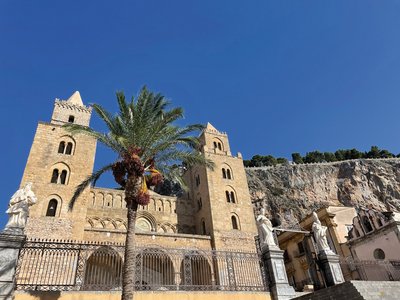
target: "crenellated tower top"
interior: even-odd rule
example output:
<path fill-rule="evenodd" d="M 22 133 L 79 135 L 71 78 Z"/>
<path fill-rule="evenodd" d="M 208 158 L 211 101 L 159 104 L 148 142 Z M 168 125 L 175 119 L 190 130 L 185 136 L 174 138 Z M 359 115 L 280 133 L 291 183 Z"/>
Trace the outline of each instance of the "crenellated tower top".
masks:
<path fill-rule="evenodd" d="M 202 144 L 203 150 L 205 152 L 222 155 L 226 155 L 231 156 L 231 153 L 229 143 L 228 136 L 225 132 L 221 132 L 216 129 L 212 124 L 208 123 L 205 127 L 200 136 L 200 140 Z"/>
<path fill-rule="evenodd" d="M 72 123 L 84 126 L 89 126 L 92 108 L 84 105 L 78 90 L 67 100 L 55 99 L 54 108 L 51 120 L 51 123 L 56 124 L 62 125 L 66 123 Z"/>

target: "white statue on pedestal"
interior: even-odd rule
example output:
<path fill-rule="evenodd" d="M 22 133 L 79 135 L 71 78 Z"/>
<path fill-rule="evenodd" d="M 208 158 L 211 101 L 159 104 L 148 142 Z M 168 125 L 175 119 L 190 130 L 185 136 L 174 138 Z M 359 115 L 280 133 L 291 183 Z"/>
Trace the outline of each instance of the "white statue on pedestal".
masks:
<path fill-rule="evenodd" d="M 12 196 L 10 201 L 9 206 L 6 212 L 9 216 L 9 220 L 5 227 L 5 230 L 23 230 L 26 224 L 29 213 L 29 206 L 33 205 L 37 200 L 36 196 L 31 189 L 32 183 L 28 182 L 24 188 L 20 189 Z"/>
<path fill-rule="evenodd" d="M 274 229 L 271 222 L 265 215 L 265 210 L 266 209 L 262 208 L 259 215 L 257 216 L 256 220 L 260 238 L 261 246 L 266 245 L 270 247 L 277 247 L 277 245 L 274 238 L 273 231 Z"/>
<path fill-rule="evenodd" d="M 312 229 L 317 246 L 318 249 L 318 253 L 334 254 L 334 253 L 331 249 L 327 241 L 326 233 L 327 229 L 327 227 L 322 225 L 320 221 L 316 212 L 313 212 L 313 217 L 314 223 L 313 221 Z"/>

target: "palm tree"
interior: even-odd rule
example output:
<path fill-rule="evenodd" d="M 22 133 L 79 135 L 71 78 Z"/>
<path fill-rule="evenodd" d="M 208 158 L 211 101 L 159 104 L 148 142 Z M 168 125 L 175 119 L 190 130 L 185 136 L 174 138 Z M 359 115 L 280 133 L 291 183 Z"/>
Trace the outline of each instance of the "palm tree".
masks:
<path fill-rule="evenodd" d="M 72 133 L 81 133 L 95 138 L 101 143 L 114 151 L 118 156 L 117 160 L 96 171 L 77 186 L 69 205 L 71 211 L 78 197 L 90 184 L 94 184 L 102 174 L 108 171 L 112 171 L 115 181 L 125 190 L 125 199 L 127 210 L 127 229 L 125 247 L 125 261 L 123 271 L 122 294 L 121 300 L 132 300 L 134 291 L 135 227 L 138 205 L 146 205 L 150 202 L 148 187 L 158 184 L 165 177 L 178 182 L 184 186 L 181 176 L 182 166 L 190 166 L 198 164 L 204 164 L 212 168 L 214 164 L 205 158 L 198 149 L 200 144 L 198 139 L 189 134 L 204 128 L 199 124 L 180 127 L 173 125 L 175 121 L 183 117 L 183 112 L 182 108 L 167 109 L 169 103 L 162 95 L 153 93 L 143 87 L 135 101 L 134 97 L 128 104 L 122 91 L 116 94 L 119 108 L 119 112 L 114 116 L 98 104 L 93 104 L 93 109 L 108 128 L 109 133 L 100 133 L 88 127 L 72 124 L 65 125 L 65 129 Z"/>

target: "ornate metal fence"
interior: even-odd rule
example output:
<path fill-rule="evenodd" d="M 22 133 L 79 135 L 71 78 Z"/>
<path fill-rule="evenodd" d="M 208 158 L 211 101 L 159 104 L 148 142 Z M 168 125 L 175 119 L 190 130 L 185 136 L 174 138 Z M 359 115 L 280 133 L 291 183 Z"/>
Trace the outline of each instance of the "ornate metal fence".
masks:
<path fill-rule="evenodd" d="M 347 267 L 351 271 L 355 271 L 359 274 L 360 280 L 371 281 L 400 281 L 400 261 L 378 260 L 354 260 L 349 258 L 340 262 L 343 267 Z"/>
<path fill-rule="evenodd" d="M 267 290 L 262 263 L 257 253 L 232 252 L 228 251 L 206 251 L 190 249 L 170 249 L 150 247 L 136 247 L 135 278 L 136 290 L 209 290 L 260 291 Z M 16 274 L 16 285 L 18 290 L 48 290 L 52 291 L 69 290 L 117 290 L 121 289 L 124 245 L 120 244 L 100 243 L 80 243 L 69 241 L 54 241 L 32 240 L 26 242 L 21 251 Z"/>

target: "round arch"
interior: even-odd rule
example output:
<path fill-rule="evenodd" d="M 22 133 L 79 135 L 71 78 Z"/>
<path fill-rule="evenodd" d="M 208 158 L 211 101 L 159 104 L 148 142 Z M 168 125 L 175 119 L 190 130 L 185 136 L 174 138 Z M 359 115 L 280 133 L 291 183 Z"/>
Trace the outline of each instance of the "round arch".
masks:
<path fill-rule="evenodd" d="M 233 173 L 232 169 L 230 165 L 226 163 L 223 163 L 221 167 L 222 173 L 222 175 L 224 179 L 232 180 L 234 179 L 233 174 Z"/>
<path fill-rule="evenodd" d="M 240 218 L 239 217 L 235 212 L 231 212 L 230 216 L 231 226 L 232 224 L 232 229 L 237 230 L 241 230 Z"/>
<path fill-rule="evenodd" d="M 50 215 L 54 217 L 59 217 L 61 213 L 62 203 L 62 197 L 57 194 L 52 194 L 47 197 L 45 202 L 46 204 L 43 213 L 44 216 L 48 216 L 48 214 L 51 208 L 51 201 L 54 200 L 57 202 L 55 206 L 55 210 L 53 215 Z"/>
<path fill-rule="evenodd" d="M 67 185 L 68 184 L 71 171 L 70 167 L 65 163 L 63 162 L 58 162 L 54 164 L 53 164 L 51 168 L 50 169 L 50 182 L 53 183 L 59 184 L 63 184 Z"/>
<path fill-rule="evenodd" d="M 121 285 L 122 275 L 122 269 L 123 261 L 119 253 L 112 248 L 108 246 L 102 246 L 94 251 L 90 256 L 86 262 L 85 271 L 84 283 L 81 290 L 112 290 L 119 287 Z"/>
<path fill-rule="evenodd" d="M 136 256 L 136 260 L 135 285 L 137 290 L 145 290 L 159 287 L 163 287 L 174 286 L 174 279 L 175 273 L 173 263 L 171 259 L 167 253 L 163 250 L 157 247 L 158 248 L 147 248 L 143 250 Z"/>
<path fill-rule="evenodd" d="M 216 150 L 220 151 L 224 151 L 224 144 L 222 140 L 216 137 L 214 137 L 212 141 L 213 145 L 213 149 Z"/>
<path fill-rule="evenodd" d="M 142 229 L 143 231 L 152 231 L 156 232 L 157 230 L 157 221 L 155 217 L 150 213 L 147 211 L 146 211 L 141 210 L 137 212 L 137 224 L 139 224 L 141 220 L 142 221 L 144 226 L 147 224 L 148 225 L 147 227 L 149 230 L 143 230 L 143 229 L 146 229 L 146 227 L 144 227 Z"/>
<path fill-rule="evenodd" d="M 182 288 L 185 289 L 185 285 L 186 287 L 191 288 L 198 286 L 199 289 L 205 286 L 212 286 L 212 270 L 209 262 L 206 257 L 202 255 L 199 251 L 194 250 L 187 253 L 184 257 L 181 263 L 180 269 L 181 283 Z"/>
<path fill-rule="evenodd" d="M 236 191 L 231 185 L 226 185 L 225 188 L 225 196 L 226 202 L 231 203 L 239 204 L 237 203 L 239 203 Z"/>
<path fill-rule="evenodd" d="M 70 135 L 63 135 L 59 137 L 59 142 L 57 151 L 59 154 L 74 155 L 76 147 L 76 140 Z"/>

